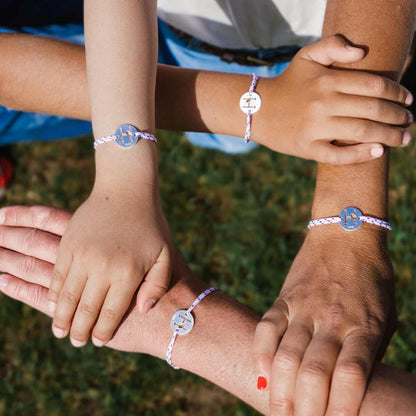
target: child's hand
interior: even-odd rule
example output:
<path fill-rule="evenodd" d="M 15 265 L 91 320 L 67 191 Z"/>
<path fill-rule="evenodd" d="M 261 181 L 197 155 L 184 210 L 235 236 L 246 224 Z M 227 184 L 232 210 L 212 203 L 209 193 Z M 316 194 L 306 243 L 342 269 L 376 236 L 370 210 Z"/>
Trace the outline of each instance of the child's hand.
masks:
<path fill-rule="evenodd" d="M 151 185 L 144 185 L 140 192 L 140 196 L 124 191 L 108 193 L 94 190 L 85 203 L 76 211 L 62 239 L 49 291 L 50 307 L 51 311 L 55 310 L 52 329 L 55 335 L 60 338 L 66 336 L 70 330 L 71 341 L 75 347 L 87 344 L 92 329 L 92 338 L 95 345 L 100 347 L 109 341 L 131 303 L 133 296 L 144 279 L 137 296 L 137 303 L 140 311 L 145 314 L 165 293 L 169 287 L 171 272 L 171 239 L 167 223 L 162 212 L 158 198 Z"/>
<path fill-rule="evenodd" d="M 263 99 L 262 109 L 254 115 L 252 132 L 254 140 L 276 151 L 325 163 L 336 164 L 349 164 L 367 161 L 383 155 L 383 146 L 406 146 L 410 140 L 410 134 L 402 127 L 412 123 L 413 117 L 403 106 L 411 104 L 412 96 L 406 89 L 388 78 L 366 72 L 351 70 L 331 69 L 330 65 L 336 62 L 343 63 L 352 63 L 362 60 L 365 54 L 362 49 L 350 47 L 341 36 L 331 36 L 309 46 L 302 48 L 296 55 L 287 69 L 279 77 L 260 80 L 258 90 Z M 358 144 L 341 148 L 331 144 L 336 139 Z"/>

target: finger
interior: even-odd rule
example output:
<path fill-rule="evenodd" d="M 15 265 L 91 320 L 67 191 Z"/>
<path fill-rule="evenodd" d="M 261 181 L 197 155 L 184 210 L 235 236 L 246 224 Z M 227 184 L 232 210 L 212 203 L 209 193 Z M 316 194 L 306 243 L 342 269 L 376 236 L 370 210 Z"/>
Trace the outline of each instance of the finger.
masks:
<path fill-rule="evenodd" d="M 324 38 L 317 42 L 303 48 L 298 52 L 298 56 L 305 59 L 313 61 L 325 66 L 329 66 L 335 62 L 342 63 L 351 63 L 359 61 L 364 57 L 365 53 L 363 49 L 351 46 L 343 37 L 336 35 Z"/>
<path fill-rule="evenodd" d="M 98 320 L 92 332 L 92 340 L 95 346 L 100 347 L 110 341 L 114 334 L 124 315 L 128 309 L 132 301 L 133 296 L 138 285 L 129 284 L 131 285 L 124 285 L 121 287 L 111 286 L 109 290 L 99 315 Z"/>
<path fill-rule="evenodd" d="M 408 145 L 411 137 L 409 132 L 402 128 L 367 120 L 345 117 L 338 117 L 334 116 L 330 120 L 324 127 L 322 133 L 325 139 L 333 139 L 344 140 L 357 143 L 381 143 L 388 146 L 398 147 Z"/>
<path fill-rule="evenodd" d="M 394 102 L 377 98 L 356 96 L 345 94 L 338 94 L 337 98 L 332 100 L 331 105 L 331 111 L 333 116 L 358 118 L 371 120 L 387 124 L 402 126 L 411 124 L 413 121 L 413 116 L 411 112 L 407 110 L 402 106 Z"/>
<path fill-rule="evenodd" d="M 43 206 L 13 206 L 0 209 L 0 224 L 11 226 L 25 227 L 34 228 L 52 233 L 57 235 L 62 236 L 71 218 L 72 214 L 64 210 Z"/>
<path fill-rule="evenodd" d="M 366 335 L 350 335 L 344 342 L 336 364 L 333 376 L 327 412 L 327 416 L 339 415 L 340 414 L 347 416 L 357 416 L 366 390 L 368 376 L 370 372 L 378 346 L 378 342 L 372 337 Z"/>
<path fill-rule="evenodd" d="M 338 91 L 347 94 L 385 99 L 399 103 L 403 105 L 410 105 L 413 101 L 413 96 L 407 89 L 398 83 L 385 77 L 367 72 L 359 71 L 337 70 L 332 74 Z"/>
<path fill-rule="evenodd" d="M 312 337 L 312 329 L 302 324 L 291 322 L 286 331 L 275 355 L 272 365 L 270 385 L 270 416 L 292 416 L 294 407 L 294 398 L 297 375 L 303 358 L 304 353 Z"/>
<path fill-rule="evenodd" d="M 147 313 L 168 290 L 172 272 L 171 261 L 171 257 L 167 248 L 164 248 L 161 253 L 156 262 L 147 274 L 139 290 L 137 297 L 137 303 L 139 310 L 142 314 Z"/>
<path fill-rule="evenodd" d="M 58 253 L 53 272 L 52 277 L 49 288 L 49 306 L 52 313 L 55 311 L 58 300 L 59 300 L 62 289 L 65 283 L 70 269 L 72 264 L 72 252 L 71 254 L 61 242 L 59 248 Z"/>
<path fill-rule="evenodd" d="M 1 248 L 0 249 L 0 269 L 1 271 L 15 276 L 25 281 L 38 284 L 48 288 L 53 272 L 53 264 L 25 255 Z"/>
<path fill-rule="evenodd" d="M 51 263 L 55 263 L 57 255 L 60 239 L 58 236 L 37 229 L 5 226 L 0 226 L 0 246 L 18 252 L 44 260 Z"/>
<path fill-rule="evenodd" d="M 307 349 L 303 358 L 296 384 L 295 403 L 295 415 L 312 416 L 324 416 L 328 401 L 331 377 L 334 369 L 341 346 L 340 342 L 333 338 L 327 335 L 315 334 Z"/>
<path fill-rule="evenodd" d="M 81 268 L 73 264 L 60 293 L 56 308 L 52 325 L 53 334 L 58 338 L 62 338 L 67 335 L 71 326 L 72 320 L 80 298 L 85 286 L 87 280 Z"/>
<path fill-rule="evenodd" d="M 82 294 L 72 322 L 70 333 L 71 343 L 76 347 L 80 347 L 86 344 L 90 336 L 91 330 L 95 323 L 108 291 L 108 286 L 104 284 L 100 284 L 100 281 L 89 278 Z"/>
<path fill-rule="evenodd" d="M 9 274 L 2 274 L 0 277 L 0 289 L 5 295 L 24 303 L 31 307 L 36 309 L 45 314 L 51 316 L 47 306 L 48 301 L 47 294 L 47 289 L 35 283 L 30 283 Z"/>
<path fill-rule="evenodd" d="M 288 323 L 287 318 L 287 307 L 285 303 L 278 300 L 257 325 L 254 337 L 252 351 L 253 364 L 257 382 L 257 389 L 262 390 L 267 389 L 270 379 L 270 373 L 274 356 Z"/>
<path fill-rule="evenodd" d="M 319 162 L 334 165 L 347 165 L 365 162 L 380 157 L 384 154 L 384 149 L 382 145 L 375 143 L 358 144 L 349 146 L 341 147 L 325 142 L 322 142 L 313 147 L 314 159 Z"/>

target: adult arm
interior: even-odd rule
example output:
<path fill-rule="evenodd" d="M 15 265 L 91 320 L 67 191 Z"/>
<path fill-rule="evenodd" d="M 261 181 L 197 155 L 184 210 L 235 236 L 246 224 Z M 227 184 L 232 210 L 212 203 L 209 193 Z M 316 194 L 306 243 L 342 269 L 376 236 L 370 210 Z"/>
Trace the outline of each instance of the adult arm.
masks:
<path fill-rule="evenodd" d="M 250 360 L 251 344 L 259 317 L 247 308 L 221 292 L 213 292 L 194 309 L 195 327 L 189 335 L 178 338 L 173 350 L 173 363 L 211 381 L 243 400 L 264 414 L 268 413 L 268 391 L 261 392 L 252 387 L 255 374 Z M 60 238 L 72 215 L 64 211 L 43 207 L 8 207 L 0 212 L 5 215 L 3 223 L 0 227 L 0 269 L 7 273 L 0 276 L 0 291 L 50 316 L 47 306 L 47 288 L 49 284 Z M 140 313 L 136 305 L 131 308 L 108 347 L 123 351 L 148 354 L 164 359 L 172 333 L 169 323 L 172 313 L 191 304 L 197 295 L 208 287 L 192 273 L 177 254 L 175 262 L 172 284 L 168 292 L 156 306 L 146 316 Z M 360 414 L 364 416 L 410 415 L 416 412 L 414 397 L 416 390 L 415 377 L 385 365 L 376 363 Z"/>

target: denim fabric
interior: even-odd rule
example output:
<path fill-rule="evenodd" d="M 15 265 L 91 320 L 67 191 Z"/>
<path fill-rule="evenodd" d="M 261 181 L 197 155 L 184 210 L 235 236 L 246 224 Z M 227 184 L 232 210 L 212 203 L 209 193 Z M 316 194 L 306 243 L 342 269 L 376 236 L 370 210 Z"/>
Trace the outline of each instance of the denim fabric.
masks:
<path fill-rule="evenodd" d="M 48 140 L 73 137 L 91 133 L 92 129 L 90 122 L 43 114 L 17 111 L 0 106 L 0 145 L 33 140 Z M 206 53 L 198 49 L 198 40 L 194 39 L 190 45 L 180 39 L 163 22 L 159 21 L 159 62 L 167 64 L 190 68 L 247 74 L 254 72 L 261 77 L 270 77 L 279 75 L 288 65 L 290 61 L 277 63 L 272 66 L 249 67 L 223 61 L 217 56 Z M 24 26 L 17 29 L 8 27 L 0 26 L 0 32 L 9 33 L 26 33 L 47 36 L 80 44 L 84 43 L 83 25 L 70 23 L 61 25 L 35 26 Z M 186 135 L 193 144 L 203 147 L 217 149 L 227 153 L 239 153 L 246 152 L 258 146 L 254 143 L 244 143 L 242 139 L 230 136 L 201 133 L 186 132 Z M 269 50 L 257 52 L 259 57 L 276 52 Z M 282 53 L 287 52 L 287 48 L 281 49 Z"/>

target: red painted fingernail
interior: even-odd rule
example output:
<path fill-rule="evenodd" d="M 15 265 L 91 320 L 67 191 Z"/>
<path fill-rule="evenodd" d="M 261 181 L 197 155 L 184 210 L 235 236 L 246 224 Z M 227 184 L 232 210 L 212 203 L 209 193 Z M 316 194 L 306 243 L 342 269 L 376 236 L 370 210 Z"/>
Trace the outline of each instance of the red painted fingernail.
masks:
<path fill-rule="evenodd" d="M 267 385 L 267 381 L 265 377 L 261 376 L 259 376 L 257 380 L 257 388 L 258 390 L 262 390 L 266 389 Z"/>

